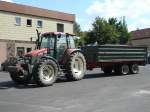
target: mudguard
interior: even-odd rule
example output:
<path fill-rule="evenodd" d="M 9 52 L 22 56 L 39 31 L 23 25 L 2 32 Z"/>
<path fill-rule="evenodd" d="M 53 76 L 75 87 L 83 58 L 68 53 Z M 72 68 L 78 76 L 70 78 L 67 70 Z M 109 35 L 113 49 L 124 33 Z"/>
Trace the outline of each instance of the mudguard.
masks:
<path fill-rule="evenodd" d="M 68 49 L 64 52 L 64 56 L 63 54 L 61 61 L 60 59 L 60 64 L 63 65 L 65 65 L 69 59 L 71 54 L 77 52 L 81 52 L 81 53 L 83 52 L 79 49 Z"/>

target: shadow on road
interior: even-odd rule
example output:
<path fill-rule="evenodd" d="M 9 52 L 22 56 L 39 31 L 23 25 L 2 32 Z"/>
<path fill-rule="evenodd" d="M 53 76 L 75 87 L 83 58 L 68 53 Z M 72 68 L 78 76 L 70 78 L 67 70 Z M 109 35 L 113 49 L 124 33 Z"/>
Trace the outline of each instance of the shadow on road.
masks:
<path fill-rule="evenodd" d="M 22 89 L 38 88 L 40 87 L 38 86 L 33 82 L 35 81 L 31 81 L 31 83 L 30 84 L 22 85 L 17 84 L 12 81 L 3 81 L 5 82 L 0 82 L 0 90 L 3 90 L 11 88 Z M 97 73 L 95 74 L 86 74 L 84 78 L 85 79 L 101 78 L 106 77 L 108 77 L 121 76 L 113 73 L 108 75 L 107 75 L 103 73 L 99 73 L 101 74 Z M 62 76 L 58 78 L 56 82 L 57 83 L 74 82 L 73 81 L 69 81 L 63 76 Z"/>

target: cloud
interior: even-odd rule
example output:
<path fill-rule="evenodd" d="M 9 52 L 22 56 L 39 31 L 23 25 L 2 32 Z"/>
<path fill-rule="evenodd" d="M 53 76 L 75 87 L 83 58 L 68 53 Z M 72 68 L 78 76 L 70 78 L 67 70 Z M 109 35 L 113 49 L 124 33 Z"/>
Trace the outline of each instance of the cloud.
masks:
<path fill-rule="evenodd" d="M 86 13 L 89 17 L 94 18 L 97 16 L 104 17 L 104 18 L 115 17 L 119 18 L 123 16 L 125 16 L 128 22 L 129 21 L 136 21 L 139 20 L 137 21 L 140 23 L 144 23 L 146 25 L 145 21 L 146 22 L 150 22 L 148 20 L 150 17 L 147 17 L 148 14 L 149 16 L 150 6 L 150 1 L 148 0 L 143 0 L 145 1 L 139 0 L 98 0 L 94 1 L 86 10 Z M 138 27 L 138 23 L 136 22 L 136 24 L 134 23 L 130 23 L 130 27 L 129 27 L 130 29 L 132 25 L 133 26 L 136 27 L 135 25 L 137 25 Z M 143 19 L 139 19 L 142 17 L 143 17 Z M 133 30 L 134 28 L 132 27 L 132 28 Z"/>
<path fill-rule="evenodd" d="M 12 2 L 14 1 L 11 0 L 0 0 L 1 1 Z"/>
<path fill-rule="evenodd" d="M 93 15 L 97 15 L 107 17 L 118 17 L 125 16 L 131 18 L 135 18 L 139 17 L 144 14 L 147 13 L 149 13 L 150 9 L 150 1 L 148 0 L 144 0 L 144 2 L 140 0 L 131 0 L 133 1 L 129 0 L 108 0 L 100 1 L 102 0 L 98 0 L 94 2 L 93 1 L 93 5 L 92 3 L 86 10 L 86 13 L 91 16 Z"/>

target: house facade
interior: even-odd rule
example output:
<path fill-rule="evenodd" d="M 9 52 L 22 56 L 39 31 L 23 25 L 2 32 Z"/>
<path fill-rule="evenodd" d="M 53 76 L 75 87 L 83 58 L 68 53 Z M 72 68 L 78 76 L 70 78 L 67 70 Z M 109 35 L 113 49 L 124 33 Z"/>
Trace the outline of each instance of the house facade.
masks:
<path fill-rule="evenodd" d="M 137 46 L 147 46 L 149 51 L 150 51 L 150 28 L 145 28 L 147 29 L 142 29 L 134 31 L 131 32 L 131 44 Z"/>
<path fill-rule="evenodd" d="M 23 54 L 32 50 L 35 48 L 35 40 L 37 39 L 37 35 L 36 30 L 37 28 L 41 33 L 48 32 L 60 32 L 73 33 L 73 26 L 75 19 L 75 15 L 61 12 L 44 9 L 28 6 L 12 3 L 1 1 L 0 2 L 0 63 L 4 61 L 7 57 L 21 55 L 19 54 Z"/>

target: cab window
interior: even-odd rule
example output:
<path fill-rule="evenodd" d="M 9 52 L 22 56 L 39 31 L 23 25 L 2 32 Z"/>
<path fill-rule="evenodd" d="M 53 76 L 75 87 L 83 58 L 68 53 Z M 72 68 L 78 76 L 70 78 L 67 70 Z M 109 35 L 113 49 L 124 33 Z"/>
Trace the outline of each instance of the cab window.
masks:
<path fill-rule="evenodd" d="M 70 44 L 70 48 L 75 48 L 75 44 L 74 40 L 72 36 L 69 36 Z"/>

